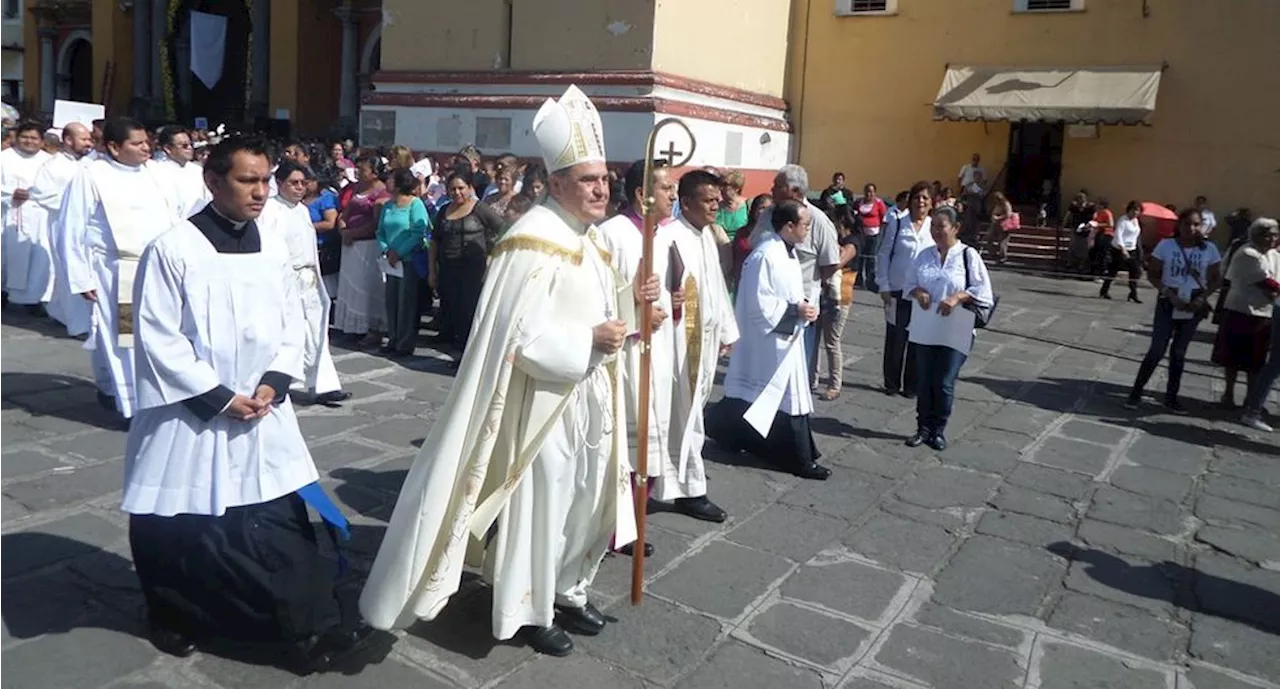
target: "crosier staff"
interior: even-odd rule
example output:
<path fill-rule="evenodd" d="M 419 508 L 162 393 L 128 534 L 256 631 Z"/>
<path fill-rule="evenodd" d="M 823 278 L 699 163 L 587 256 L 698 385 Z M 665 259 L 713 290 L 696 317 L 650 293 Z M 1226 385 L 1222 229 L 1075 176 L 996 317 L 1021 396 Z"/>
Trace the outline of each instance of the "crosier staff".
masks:
<path fill-rule="evenodd" d="M 632 605 L 640 605 L 643 597 L 648 487 L 648 460 L 651 363 L 652 311 L 648 307 L 641 309 L 639 326 L 640 336 L 639 396 L 636 422 L 637 446 L 637 465 L 633 476 L 634 486 L 633 491 L 636 526 L 636 539 L 633 554 L 631 597 Z M 658 134 L 665 126 L 674 125 L 684 130 L 689 139 L 689 150 L 685 153 L 676 152 L 673 145 L 667 154 L 670 167 L 679 167 L 689 163 L 697 144 L 690 129 L 681 119 L 667 118 L 656 123 L 647 139 L 643 185 L 643 246 L 639 271 L 635 279 L 640 284 L 646 282 L 653 271 L 653 242 L 657 221 L 650 212 L 655 203 L 652 177 Z"/>

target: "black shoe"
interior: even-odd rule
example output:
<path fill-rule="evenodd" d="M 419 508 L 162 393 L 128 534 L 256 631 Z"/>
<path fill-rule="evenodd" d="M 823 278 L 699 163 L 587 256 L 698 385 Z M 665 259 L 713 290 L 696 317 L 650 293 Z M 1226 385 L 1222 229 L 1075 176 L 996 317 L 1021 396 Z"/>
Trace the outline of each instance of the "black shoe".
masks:
<path fill-rule="evenodd" d="M 98 391 L 97 396 L 97 401 L 100 407 L 108 411 L 115 412 L 117 410 L 115 397 L 106 394 Z"/>
<path fill-rule="evenodd" d="M 1164 406 L 1171 413 L 1182 415 L 1188 413 L 1186 409 L 1175 396 L 1166 399 Z"/>
<path fill-rule="evenodd" d="M 1109 300 L 1112 298 L 1111 297 L 1108 292 L 1104 291 L 1099 293 L 1099 297 L 1103 299 Z"/>
<path fill-rule="evenodd" d="M 883 392 L 887 395 L 892 396 L 898 395 L 900 391 L 899 388 L 893 387 L 887 385 L 883 388 Z"/>
<path fill-rule="evenodd" d="M 634 557 L 635 549 L 635 543 L 631 542 L 614 550 L 619 553 L 630 557 Z M 654 552 L 654 547 L 652 543 L 645 542 L 644 547 L 644 557 L 651 557 Z"/>
<path fill-rule="evenodd" d="M 710 522 L 722 523 L 727 519 L 727 513 L 709 500 L 705 495 L 697 498 L 679 498 L 674 501 L 675 510 L 690 517 Z"/>
<path fill-rule="evenodd" d="M 929 439 L 930 435 L 926 430 L 918 430 L 904 442 L 907 447 L 917 447 L 925 443 Z"/>
<path fill-rule="evenodd" d="M 536 652 L 556 657 L 566 657 L 572 652 L 574 645 L 570 636 L 559 626 L 553 624 L 548 627 L 525 626 L 518 632 L 518 636 L 526 642 Z"/>
<path fill-rule="evenodd" d="M 947 442 L 944 435 L 940 433 L 931 436 L 927 441 L 928 446 L 936 451 L 944 451 L 947 447 Z"/>
<path fill-rule="evenodd" d="M 326 671 L 335 663 L 361 649 L 370 639 L 376 630 L 366 625 L 360 625 L 354 628 L 346 629 L 335 626 L 317 636 L 307 645 L 302 647 L 297 669 L 301 674 L 307 674 Z"/>
<path fill-rule="evenodd" d="M 556 605 L 556 625 L 569 632 L 589 636 L 596 636 L 605 628 L 607 621 L 605 617 L 595 606 L 588 602 L 585 606 L 580 608 Z"/>
<path fill-rule="evenodd" d="M 911 399 L 915 399 L 917 396 L 917 392 L 913 389 L 904 389 L 901 394 L 904 398 Z"/>
<path fill-rule="evenodd" d="M 181 658 L 190 657 L 197 649 L 197 645 L 192 639 L 183 634 L 152 621 L 149 628 L 148 639 L 156 649 L 166 654 Z"/>
<path fill-rule="evenodd" d="M 825 481 L 831 476 L 832 472 L 830 468 L 821 465 L 816 462 L 811 462 L 795 472 L 796 476 L 806 479 Z"/>
<path fill-rule="evenodd" d="M 1143 302 L 1139 298 L 1136 293 L 1132 293 L 1128 296 L 1127 301 L 1137 304 L 1142 304 Z"/>
<path fill-rule="evenodd" d="M 316 404 L 327 406 L 332 406 L 351 398 L 352 394 L 342 390 L 336 390 L 317 395 L 313 398 Z"/>
<path fill-rule="evenodd" d="M 1124 404 L 1124 408 L 1128 410 L 1136 410 L 1139 408 L 1141 400 L 1140 397 L 1129 397 Z"/>

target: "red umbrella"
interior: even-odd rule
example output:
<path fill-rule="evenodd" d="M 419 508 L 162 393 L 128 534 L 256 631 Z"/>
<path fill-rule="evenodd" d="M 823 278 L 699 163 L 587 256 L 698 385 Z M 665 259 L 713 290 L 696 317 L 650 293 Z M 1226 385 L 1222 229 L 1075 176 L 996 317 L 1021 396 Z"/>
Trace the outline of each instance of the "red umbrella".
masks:
<path fill-rule="evenodd" d="M 1152 202 L 1142 202 L 1139 219 L 1142 230 L 1142 242 L 1144 246 L 1150 247 L 1155 245 L 1161 239 L 1171 237 L 1175 234 L 1176 228 L 1177 214 L 1173 211 L 1160 204 Z"/>

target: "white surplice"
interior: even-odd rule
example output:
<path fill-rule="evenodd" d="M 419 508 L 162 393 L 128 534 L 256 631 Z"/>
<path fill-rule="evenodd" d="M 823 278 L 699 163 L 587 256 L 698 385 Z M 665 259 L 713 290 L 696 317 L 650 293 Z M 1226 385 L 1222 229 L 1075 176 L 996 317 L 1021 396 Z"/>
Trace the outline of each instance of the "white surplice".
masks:
<path fill-rule="evenodd" d="M 287 398 L 263 418 L 249 423 L 220 415 L 205 423 L 182 403 L 220 386 L 250 397 L 268 370 L 300 378 L 303 366 L 302 330 L 296 327 L 298 301 L 287 249 L 279 238 L 262 232 L 260 253 L 219 253 L 199 229 L 184 221 L 156 239 L 142 256 L 134 298 L 137 408 L 128 435 L 123 509 L 129 513 L 168 516 L 183 514 L 223 515 L 228 508 L 267 502 L 318 480 L 318 474 Z"/>
<path fill-rule="evenodd" d="M 89 302 L 71 291 L 64 271 L 57 267 L 63 264 L 58 248 L 62 240 L 61 207 L 68 187 L 81 167 L 83 160 L 63 151 L 52 156 L 38 171 L 32 186 L 32 200 L 39 204 L 47 214 L 47 232 L 50 273 L 47 310 L 49 316 L 66 327 L 69 336 L 78 337 L 89 332 L 92 325 L 92 310 Z"/>
<path fill-rule="evenodd" d="M 360 602 L 360 612 L 373 627 L 386 629 L 436 617 L 458 588 L 464 562 L 481 569 L 494 588 L 493 633 L 497 639 L 511 638 L 522 626 L 549 626 L 554 618 L 553 603 L 579 606 L 616 529 L 619 546 L 635 540 L 635 527 L 626 468 L 620 376 L 614 359 L 594 350 L 592 328 L 617 314 L 616 286 L 605 248 L 594 227 L 582 225 L 550 201 L 524 215 L 495 247 L 477 309 L 473 334 L 447 401 L 424 442 L 404 484 Z"/>
<path fill-rule="evenodd" d="M 195 163 L 180 164 L 167 157 L 162 159 L 149 162 L 159 178 L 165 184 L 171 205 L 180 218 L 189 218 L 204 208 L 211 198 L 203 177 L 203 168 Z"/>
<path fill-rule="evenodd" d="M 12 194 L 19 189 L 29 189 L 40 167 L 49 160 L 50 154 L 42 150 L 29 155 L 23 153 L 14 146 L 0 152 L 0 221 L 3 225 L 0 264 L 0 281 L 11 297 L 27 292 L 28 270 L 32 260 L 32 253 L 40 246 L 39 235 L 44 226 L 42 212 L 38 205 L 28 201 L 15 204 Z M 36 300 L 15 303 L 40 303 Z"/>
<path fill-rule="evenodd" d="M 802 324 L 795 315 L 795 307 L 806 300 L 799 262 L 777 233 L 765 236 L 745 261 L 737 293 L 736 316 L 741 335 L 732 355 L 724 383 L 724 395 L 754 403 L 765 394 L 772 380 L 778 382 L 776 398 L 768 398 L 767 418 L 771 421 L 778 410 L 792 416 L 810 415 L 813 410 L 807 365 L 802 346 L 796 346 L 796 338 L 801 338 Z M 781 325 L 784 333 L 777 332 Z"/>
<path fill-rule="evenodd" d="M 163 186 L 148 166 L 125 166 L 106 155 L 80 168 L 67 190 L 58 220 L 62 225 L 58 250 L 72 294 L 96 291 L 97 299 L 93 306 L 93 331 L 85 347 L 93 351 L 95 379 L 100 391 L 115 398 L 117 408 L 125 418 L 131 417 L 134 408 L 133 359 L 127 324 L 122 334 L 119 316 L 121 304 L 129 304 L 132 298 L 134 276 L 143 250 L 149 242 L 180 220 L 170 206 Z"/>
<path fill-rule="evenodd" d="M 303 317 L 300 323 L 305 333 L 305 376 L 301 379 L 303 387 L 317 395 L 340 390 L 341 384 L 330 352 L 328 335 L 331 300 L 320 274 L 316 233 L 307 207 L 300 203 L 291 205 L 279 195 L 268 200 L 257 223 L 262 234 L 273 234 L 283 239 L 288 248 L 291 269 Z"/>

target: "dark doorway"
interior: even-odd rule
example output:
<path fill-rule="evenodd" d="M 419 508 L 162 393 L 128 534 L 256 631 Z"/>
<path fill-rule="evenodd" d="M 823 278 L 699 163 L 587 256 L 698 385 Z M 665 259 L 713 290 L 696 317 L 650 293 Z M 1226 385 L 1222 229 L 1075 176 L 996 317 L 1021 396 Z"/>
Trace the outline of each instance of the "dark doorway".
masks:
<path fill-rule="evenodd" d="M 68 83 L 68 96 L 70 100 L 81 102 L 93 102 L 93 74 L 92 43 L 87 40 L 78 40 L 70 48 L 67 73 Z"/>
<path fill-rule="evenodd" d="M 248 94 L 248 80 L 249 43 L 252 31 L 252 20 L 245 0 L 184 0 L 174 18 L 168 41 L 171 68 L 175 78 L 175 108 L 178 120 L 189 124 L 197 117 L 206 117 L 212 126 L 221 123 L 236 125 L 245 123 Z M 190 71 L 190 11 L 226 16 L 227 20 L 224 54 L 221 77 L 211 89 Z"/>
<path fill-rule="evenodd" d="M 1060 183 L 1064 134 L 1064 124 L 1060 122 L 1038 122 L 1012 122 L 1010 129 L 1006 194 L 1015 205 L 1028 205 L 1052 201 L 1060 192 Z M 1045 181 L 1052 183 L 1046 196 Z"/>

